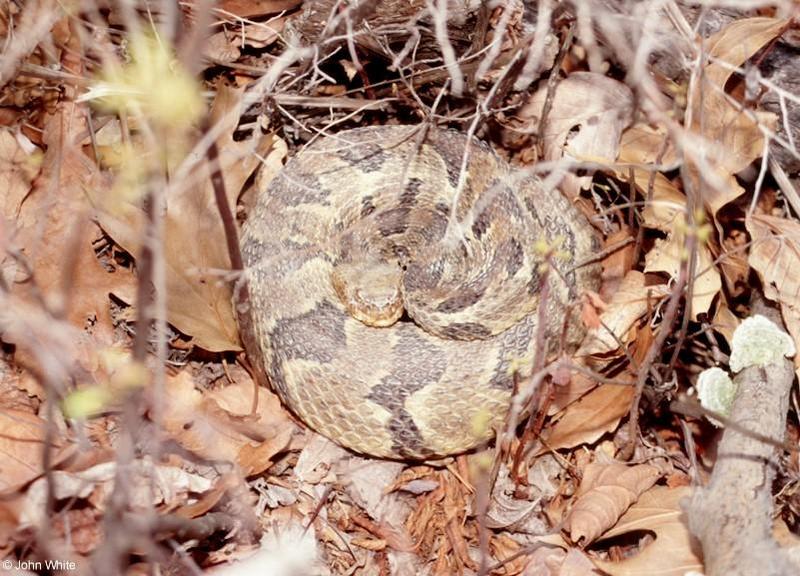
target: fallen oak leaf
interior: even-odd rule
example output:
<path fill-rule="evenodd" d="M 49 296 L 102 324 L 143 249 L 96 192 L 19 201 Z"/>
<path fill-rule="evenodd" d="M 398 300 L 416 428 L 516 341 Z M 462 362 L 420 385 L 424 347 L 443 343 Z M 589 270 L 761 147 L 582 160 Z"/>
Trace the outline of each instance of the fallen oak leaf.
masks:
<path fill-rule="evenodd" d="M 616 429 L 622 417 L 628 414 L 634 393 L 634 386 L 604 384 L 599 386 L 566 408 L 562 416 L 546 431 L 545 442 L 546 446 L 539 451 L 540 454 L 548 449 L 555 450 L 574 447 L 583 444 L 591 444 L 607 433 Z"/>
<path fill-rule="evenodd" d="M 530 560 L 521 576 L 597 576 L 591 561 L 583 551 L 575 548 L 570 548 L 566 551 L 558 547 L 549 548 L 542 546 L 529 556 Z"/>
<path fill-rule="evenodd" d="M 167 319 L 180 331 L 192 337 L 197 346 L 213 352 L 241 349 L 236 322 L 232 307 L 231 268 L 223 226 L 216 204 L 207 166 L 202 158 L 192 158 L 194 170 L 182 166 L 184 173 L 188 174 L 180 186 L 173 186 L 167 199 L 167 212 L 165 216 L 163 250 L 166 267 Z M 211 117 L 223 121 L 222 133 L 217 142 L 220 153 L 219 160 L 229 202 L 233 207 L 243 186 L 264 157 L 283 156 L 286 149 L 281 140 L 272 135 L 262 137 L 256 129 L 251 139 L 239 141 L 233 138 L 242 105 L 243 90 L 219 87 Z M 98 218 L 103 228 L 129 253 L 139 254 L 145 213 L 137 206 L 127 203 L 111 205 L 96 197 L 96 204 L 100 210 Z"/>
<path fill-rule="evenodd" d="M 727 302 L 724 298 L 718 305 L 716 311 L 712 324 L 713 328 L 723 336 L 730 346 L 732 342 L 733 333 L 742 321 L 732 313 Z"/>
<path fill-rule="evenodd" d="M 765 215 L 754 214 L 746 219 L 745 223 L 752 240 L 748 262 L 760 278 L 766 297 L 780 305 L 784 322 L 796 345 L 800 346 L 800 264 L 800 223 L 788 219 Z M 799 355 L 795 357 L 795 367 L 800 369 L 800 360 Z"/>
<path fill-rule="evenodd" d="M 118 473 L 118 462 L 111 461 L 101 463 L 82 471 L 54 471 L 49 478 L 42 478 L 33 483 L 26 494 L 19 522 L 22 527 L 37 526 L 46 520 L 48 490 L 52 490 L 55 500 L 81 499 L 89 499 L 101 510 L 106 504 L 108 495 L 114 490 L 114 483 Z M 163 504 L 174 507 L 187 499 L 187 493 L 203 493 L 211 488 L 211 481 L 197 474 L 192 474 L 176 466 L 156 465 L 147 460 L 136 460 L 127 464 L 125 474 L 129 490 L 128 503 L 133 507 L 143 509 Z"/>
<path fill-rule="evenodd" d="M 690 90 L 690 114 L 689 137 L 683 146 L 696 145 L 685 157 L 694 187 L 702 193 L 703 200 L 713 216 L 726 204 L 745 192 L 733 176 L 763 154 L 764 142 L 759 122 L 769 129 L 774 129 L 774 115 L 757 111 L 749 114 L 733 103 L 724 91 L 725 85 L 735 70 L 784 30 L 787 21 L 767 18 L 750 18 L 735 21 L 706 41 L 708 56 L 711 60 Z M 671 167 L 679 161 L 674 144 L 667 139 L 667 131 L 664 127 L 637 123 L 622 134 L 619 158 L 620 163 L 632 166 L 635 185 L 644 195 L 650 187 L 669 189 L 672 185 L 661 173 L 651 174 L 652 170 L 640 166 L 660 163 Z M 628 167 L 619 167 L 614 170 L 617 178 L 626 181 L 628 177 Z M 701 180 L 710 184 L 701 186 Z"/>
<path fill-rule="evenodd" d="M 132 296 L 135 286 L 133 274 L 122 267 L 109 273 L 95 257 L 92 232 L 100 232 L 90 220 L 90 207 L 86 200 L 86 188 L 105 188 L 105 182 L 96 165 L 87 158 L 76 145 L 74 136 L 86 126 L 81 107 L 64 102 L 55 114 L 46 118 L 43 135 L 47 148 L 42 161 L 42 170 L 20 207 L 17 222 L 18 231 L 14 239 L 31 268 L 37 288 L 41 290 L 53 308 L 64 311 L 69 321 L 79 328 L 88 328 L 100 345 L 109 345 L 114 339 L 109 297 L 111 292 Z M 26 294 L 30 293 L 30 285 L 17 283 L 14 292 Z M 68 293 L 63 292 L 64 285 L 69 287 Z"/>
<path fill-rule="evenodd" d="M 656 229 L 666 233 L 666 239 L 657 239 L 654 246 L 646 256 L 645 272 L 665 272 L 673 278 L 677 276 L 686 256 L 685 252 L 686 232 L 689 228 L 686 222 L 687 198 L 664 174 L 650 172 L 641 168 L 632 168 L 634 181 L 641 194 L 650 194 L 643 212 L 643 222 L 646 227 Z M 716 296 L 722 288 L 722 279 L 707 242 L 696 242 L 697 258 L 693 282 L 691 311 L 693 321 L 700 315 L 708 312 Z M 638 163 L 656 162 L 659 153 L 655 148 L 655 143 L 661 136 L 658 131 L 646 126 L 636 126 L 625 133 L 619 161 Z M 644 153 L 635 147 L 643 141 L 649 143 L 649 150 L 646 145 Z M 627 178 L 623 170 L 616 170 L 617 178 Z M 698 233 L 702 232 L 702 226 L 697 225 Z"/>
<path fill-rule="evenodd" d="M 293 9 L 301 4 L 303 0 L 262 0 L 255 2 L 251 0 L 221 0 L 218 10 L 224 13 L 231 14 L 241 18 L 251 18 L 270 14 L 274 14 Z"/>
<path fill-rule="evenodd" d="M 638 501 L 620 518 L 615 527 L 604 534 L 602 539 L 607 539 L 633 532 L 647 531 L 655 533 L 656 538 L 636 555 L 617 562 L 596 559 L 592 560 L 597 567 L 613 576 L 683 576 L 691 571 L 702 572 L 703 566 L 700 557 L 700 545 L 690 534 L 680 502 L 691 494 L 691 488 L 685 486 L 677 488 L 655 486 L 640 496 Z"/>
<path fill-rule="evenodd" d="M 721 208 L 745 192 L 733 176 L 764 154 L 764 137 L 760 124 L 773 132 L 777 118 L 772 114 L 758 111 L 748 114 L 730 100 L 724 91 L 726 84 L 735 70 L 786 29 L 788 20 L 758 17 L 737 20 L 705 41 L 710 62 L 690 91 L 691 119 L 690 131 L 701 137 L 699 149 L 687 155 L 691 177 L 714 218 Z M 701 157 L 705 162 L 699 163 Z"/>
<path fill-rule="evenodd" d="M 12 495 L 26 484 L 44 474 L 43 463 L 43 453 L 45 449 L 47 422 L 37 416 L 24 411 L 4 409 L 0 413 L 0 454 L 2 458 L 0 469 L 0 497 Z M 53 434 L 51 449 L 51 465 L 56 466 L 74 451 L 74 445 L 60 440 L 58 434 Z"/>
<path fill-rule="evenodd" d="M 622 515 L 638 498 L 642 493 L 651 488 L 661 475 L 660 470 L 655 466 L 644 464 L 630 466 L 621 462 L 602 463 L 594 462 L 586 467 L 582 481 L 575 496 L 576 501 L 564 522 L 564 527 L 574 542 L 584 547 L 595 540 L 615 524 Z"/>
<path fill-rule="evenodd" d="M 548 88 L 542 88 L 518 111 L 518 117 L 534 119 L 528 130 L 539 130 L 541 122 L 545 123 L 541 136 L 544 143 L 543 156 L 545 160 L 558 160 L 565 156 L 578 161 L 605 162 L 610 163 L 616 161 L 621 134 L 632 118 L 633 96 L 629 88 L 624 84 L 601 74 L 589 72 L 575 72 L 557 84 L 549 113 L 546 118 L 542 119 L 548 97 Z M 568 196 L 573 197 L 590 184 L 592 176 L 577 177 L 569 173 L 565 178 L 564 188 Z"/>
<path fill-rule="evenodd" d="M 696 242 L 696 254 L 697 254 L 692 282 L 692 297 L 691 316 L 693 320 L 697 319 L 698 315 L 707 313 L 710 309 L 713 302 L 722 287 L 722 282 L 720 274 L 714 263 L 714 259 L 706 242 Z M 665 272 L 675 279 L 687 258 L 685 233 L 677 229 L 665 239 L 657 239 L 653 247 L 646 255 L 644 272 Z"/>
<path fill-rule="evenodd" d="M 258 474 L 270 466 L 272 457 L 286 448 L 297 428 L 288 415 L 282 408 L 277 396 L 262 388 L 256 387 L 258 403 L 256 412 L 252 413 L 255 383 L 243 373 L 236 383 L 220 389 L 202 393 L 195 388 L 191 375 L 186 370 L 167 380 L 165 388 L 166 395 L 162 415 L 165 429 L 170 436 L 187 449 L 210 460 L 232 461 L 237 463 L 245 476 Z"/>
<path fill-rule="evenodd" d="M 15 220 L 18 215 L 19 209 L 23 201 L 30 191 L 33 179 L 40 168 L 41 152 L 28 153 L 10 131 L 3 129 L 0 133 L 0 189 L 3 193 L 0 197 L 0 216 L 4 216 L 9 220 Z"/>

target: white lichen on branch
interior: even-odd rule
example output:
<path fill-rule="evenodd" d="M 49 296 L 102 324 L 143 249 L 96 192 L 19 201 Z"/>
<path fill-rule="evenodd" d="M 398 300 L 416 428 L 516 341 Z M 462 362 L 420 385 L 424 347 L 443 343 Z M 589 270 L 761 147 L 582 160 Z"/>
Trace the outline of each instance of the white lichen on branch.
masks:
<path fill-rule="evenodd" d="M 713 367 L 702 371 L 698 377 L 696 387 L 701 405 L 706 409 L 728 417 L 730 413 L 736 391 L 736 386 L 726 371 L 718 367 Z M 716 427 L 721 427 L 722 423 L 712 418 L 708 418 Z"/>
<path fill-rule="evenodd" d="M 794 342 L 790 336 L 771 321 L 762 315 L 755 315 L 744 320 L 734 333 L 732 341 L 732 351 L 730 359 L 730 368 L 735 374 L 743 369 L 752 366 L 765 366 L 779 362 L 785 357 L 793 357 L 796 353 Z"/>

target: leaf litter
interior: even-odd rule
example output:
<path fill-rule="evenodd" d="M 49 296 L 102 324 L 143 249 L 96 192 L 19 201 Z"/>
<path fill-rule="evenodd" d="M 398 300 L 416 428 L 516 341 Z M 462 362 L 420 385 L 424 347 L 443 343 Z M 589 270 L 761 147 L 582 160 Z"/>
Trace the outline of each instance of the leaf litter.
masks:
<path fill-rule="evenodd" d="M 3 11 L 3 33 L 33 34 L 38 9 L 54 23 L 19 54 L 14 78 L 4 78 L 6 100 L 0 134 L 0 381 L 27 402 L 2 401 L 0 451 L 6 456 L 0 481 L 6 500 L 0 508 L 0 554 L 26 558 L 33 533 L 55 519 L 53 535 L 86 568 L 110 545 L 107 530 L 136 530 L 135 515 L 154 514 L 169 539 L 192 533 L 182 544 L 195 563 L 217 574 L 455 574 L 679 574 L 703 568 L 697 545 L 688 531 L 680 503 L 690 492 L 690 477 L 707 475 L 711 432 L 696 420 L 665 422 L 666 407 L 677 389 L 691 389 L 695 372 L 725 355 L 735 323 L 745 314 L 749 274 L 757 276 L 767 297 L 780 305 L 790 334 L 800 344 L 796 280 L 797 224 L 777 201 L 783 191 L 771 181 L 746 179 L 747 169 L 759 169 L 778 118 L 759 109 L 739 71 L 758 65 L 759 54 L 772 48 L 789 25 L 778 16 L 740 17 L 690 49 L 699 57 L 659 95 L 673 106 L 669 117 L 646 114 L 646 87 L 623 74 L 629 62 L 615 60 L 612 48 L 578 28 L 571 49 L 540 59 L 544 74 L 525 92 L 512 82 L 538 38 L 564 41 L 566 28 L 537 28 L 536 15 L 520 2 L 449 14 L 445 2 L 411 2 L 401 10 L 355 11 L 332 2 L 272 1 L 223 1 L 208 17 L 186 10 L 210 27 L 202 64 L 213 136 L 195 127 L 162 133 L 171 150 L 157 149 L 159 127 L 134 109 L 121 114 L 75 96 L 99 77 L 73 59 L 81 50 L 101 62 L 104 43 L 90 47 L 78 22 L 54 5 L 27 6 L 13 23 Z M 216 140 L 228 204 L 240 222 L 255 191 L 265 188 L 291 150 L 332 129 L 384 122 L 409 122 L 429 114 L 463 129 L 471 107 L 490 119 L 477 133 L 513 159 L 550 165 L 545 177 L 569 193 L 607 236 L 601 295 L 583 295 L 588 333 L 578 353 L 563 362 L 530 409 L 542 419 L 531 442 L 521 426 L 506 448 L 492 445 L 474 454 L 426 463 L 383 462 L 355 456 L 301 426 L 247 370 L 234 313 L 231 264 L 204 148 L 198 142 Z M 164 186 L 162 255 L 164 267 L 165 318 L 174 330 L 166 364 L 128 359 L 138 333 L 148 326 L 136 326 L 149 213 L 144 183 Z M 690 257 L 695 259 L 686 348 L 676 357 L 668 345 L 654 372 L 638 440 L 625 436 L 635 381 L 681 271 Z M 103 359 L 120 349 L 128 364 L 148 371 L 127 389 Z M 106 390 L 85 422 L 63 408 L 88 388 Z M 431 23 L 443 8 L 458 62 L 451 61 Z M 42 72 L 50 38 L 55 39 L 64 74 Z M 455 69 L 466 75 L 466 98 L 449 95 Z M 626 441 L 648 462 L 623 462 L 615 458 Z M 316 31 L 317 55 L 299 48 L 308 31 Z M 483 47 L 492 56 L 479 79 L 473 77 Z M 107 23 L 138 17 L 114 6 Z M 131 551 L 140 563 L 160 563 L 138 546 Z M 606 69 L 597 69 L 592 50 L 607 55 Z M 254 102 L 251 89 L 266 85 L 267 97 Z M 135 455 L 131 450 L 131 421 L 139 426 Z M 679 442 L 685 430 L 693 430 L 695 444 Z M 792 506 L 783 507 L 783 520 L 797 520 Z M 651 535 L 641 541 L 625 537 L 640 530 Z M 108 524 L 111 512 L 128 519 Z"/>

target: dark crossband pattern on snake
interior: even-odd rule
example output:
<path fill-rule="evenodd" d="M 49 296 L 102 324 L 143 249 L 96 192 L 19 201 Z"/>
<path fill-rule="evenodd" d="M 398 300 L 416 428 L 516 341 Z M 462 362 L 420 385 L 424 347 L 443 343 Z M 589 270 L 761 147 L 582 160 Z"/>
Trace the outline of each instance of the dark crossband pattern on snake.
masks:
<path fill-rule="evenodd" d="M 567 313 L 567 342 L 573 346 L 583 334 L 575 304 L 582 291 L 599 287 L 599 265 L 575 266 L 597 252 L 600 241 L 586 218 L 558 191 L 543 192 L 540 181 L 513 169 L 484 143 L 451 130 L 405 126 L 382 126 L 343 131 L 315 141 L 290 160 L 259 197 L 243 229 L 242 247 L 260 356 L 274 389 L 293 412 L 314 430 L 355 451 L 373 456 L 400 459 L 428 459 L 466 451 L 489 440 L 507 416 L 515 380 L 524 381 L 532 369 L 542 285 L 547 281 L 549 293 L 544 301 L 545 334 L 551 343 L 559 339 Z M 559 246 L 550 268 L 545 266 L 543 245 Z"/>

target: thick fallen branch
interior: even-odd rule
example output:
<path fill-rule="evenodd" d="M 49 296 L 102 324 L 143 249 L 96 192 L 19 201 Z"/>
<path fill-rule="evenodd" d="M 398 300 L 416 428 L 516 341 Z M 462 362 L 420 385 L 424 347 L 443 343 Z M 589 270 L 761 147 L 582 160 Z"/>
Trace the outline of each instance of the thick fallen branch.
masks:
<path fill-rule="evenodd" d="M 707 575 L 782 575 L 797 574 L 800 569 L 778 545 L 772 536 L 772 485 L 779 462 L 780 451 L 773 445 L 765 443 L 750 434 L 727 427 L 720 443 L 717 460 L 708 486 L 695 491 L 688 513 L 690 530 L 701 540 Z M 782 443 L 785 433 L 790 391 L 794 378 L 793 364 L 779 352 L 769 363 L 746 365 L 734 378 L 737 389 L 729 419 L 742 427 Z M 778 312 L 763 307 L 758 312 L 782 327 Z M 745 343 L 747 347 L 770 346 L 769 342 L 761 342 L 758 334 Z M 737 342 L 734 337 L 733 349 L 736 355 Z"/>

